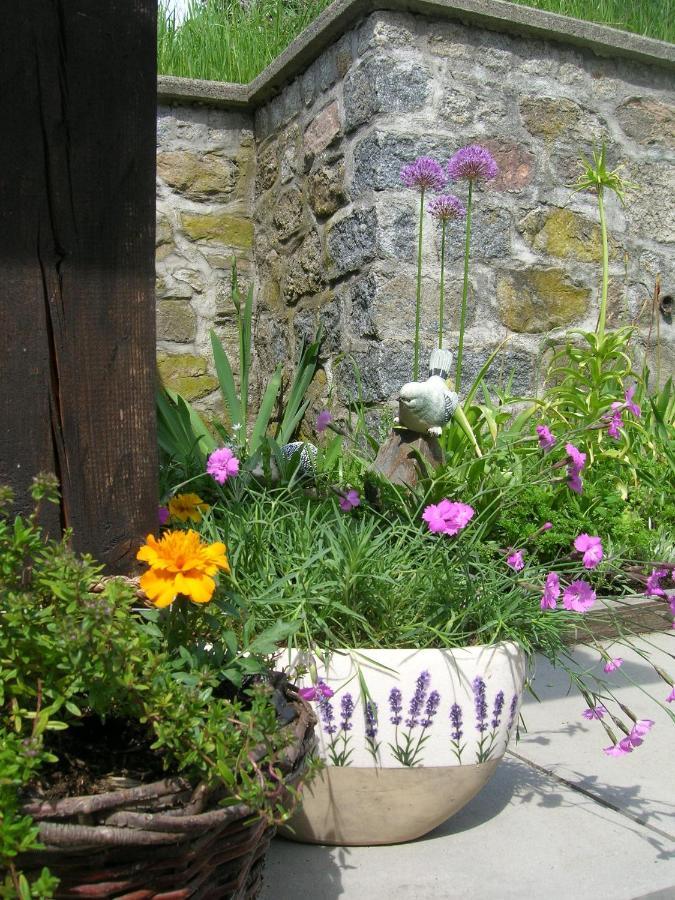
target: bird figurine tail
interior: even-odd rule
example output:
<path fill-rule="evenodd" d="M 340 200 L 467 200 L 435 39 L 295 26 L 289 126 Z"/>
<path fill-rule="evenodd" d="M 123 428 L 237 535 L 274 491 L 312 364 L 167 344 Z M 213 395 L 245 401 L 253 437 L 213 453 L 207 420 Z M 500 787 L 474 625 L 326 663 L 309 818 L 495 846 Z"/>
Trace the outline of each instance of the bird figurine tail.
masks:
<path fill-rule="evenodd" d="M 452 353 L 448 350 L 444 349 L 435 349 L 430 353 L 429 368 L 429 377 L 438 376 L 446 381 L 450 376 L 452 371 L 453 357 Z"/>

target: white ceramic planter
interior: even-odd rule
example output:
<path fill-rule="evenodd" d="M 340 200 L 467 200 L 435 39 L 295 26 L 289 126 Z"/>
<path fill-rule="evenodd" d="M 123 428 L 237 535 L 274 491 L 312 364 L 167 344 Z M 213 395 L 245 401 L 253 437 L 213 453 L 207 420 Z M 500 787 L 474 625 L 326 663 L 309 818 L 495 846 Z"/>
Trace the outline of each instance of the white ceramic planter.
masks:
<path fill-rule="evenodd" d="M 317 659 L 304 652 L 291 652 L 287 660 L 292 676 L 300 686 L 312 686 L 309 674 L 294 676 L 315 664 L 318 678 L 335 692 L 333 698 L 317 700 L 319 743 L 326 770 L 305 790 L 303 808 L 282 831 L 289 838 L 311 842 L 349 845 L 395 843 L 413 839 L 433 829 L 467 803 L 490 778 L 505 751 L 516 722 L 526 673 L 526 658 L 516 644 L 504 643 L 453 650 L 370 650 L 334 651 L 327 659 Z"/>

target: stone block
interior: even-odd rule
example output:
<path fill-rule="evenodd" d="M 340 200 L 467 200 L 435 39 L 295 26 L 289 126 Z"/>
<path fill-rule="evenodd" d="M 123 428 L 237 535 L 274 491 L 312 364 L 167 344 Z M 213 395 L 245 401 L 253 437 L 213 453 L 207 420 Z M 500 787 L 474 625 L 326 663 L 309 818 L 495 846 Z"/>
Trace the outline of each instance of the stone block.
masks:
<path fill-rule="evenodd" d="M 400 178 L 401 167 L 423 155 L 433 157 L 442 162 L 446 161 L 450 156 L 447 140 L 425 136 L 419 138 L 392 132 L 374 131 L 357 143 L 354 150 L 354 172 L 353 185 L 356 193 L 372 189 L 379 191 L 390 188 L 405 190 Z"/>
<path fill-rule="evenodd" d="M 174 252 L 175 246 L 171 224 L 165 216 L 158 215 L 156 225 L 156 259 L 158 262 L 164 260 Z"/>
<path fill-rule="evenodd" d="M 316 74 L 318 85 L 321 91 L 325 92 L 337 82 L 338 75 L 336 53 L 335 48 L 331 46 L 321 54 L 321 56 L 317 59 Z"/>
<path fill-rule="evenodd" d="M 272 219 L 275 230 L 275 237 L 283 243 L 293 236 L 298 234 L 305 223 L 303 199 L 301 192 L 297 188 L 291 187 L 279 196 L 274 203 Z"/>
<path fill-rule="evenodd" d="M 338 160 L 334 165 L 323 165 L 311 174 L 307 182 L 309 203 L 316 216 L 320 218 L 327 218 L 333 214 L 348 201 L 349 197 L 345 187 L 345 169 L 344 160 Z"/>
<path fill-rule="evenodd" d="M 459 127 L 472 127 L 479 124 L 483 133 L 505 129 L 509 131 L 509 124 L 514 118 L 511 99 L 495 91 L 486 91 L 483 87 L 479 88 L 453 79 L 444 92 L 440 110 L 445 126 L 454 130 Z"/>
<path fill-rule="evenodd" d="M 301 81 L 301 90 L 303 101 L 306 106 L 310 106 L 314 100 L 315 92 L 315 73 L 313 68 L 309 67 L 302 76 Z"/>
<path fill-rule="evenodd" d="M 338 105 L 336 101 L 332 101 L 312 120 L 305 130 L 304 137 L 304 148 L 306 153 L 318 154 L 332 143 L 339 135 L 341 131 L 341 123 Z"/>
<path fill-rule="evenodd" d="M 415 19 L 409 15 L 386 11 L 377 11 L 369 16 L 362 25 L 358 34 L 358 53 L 362 55 L 372 48 L 382 47 L 386 49 L 394 47 L 401 48 L 407 48 L 414 45 L 416 36 Z"/>
<path fill-rule="evenodd" d="M 472 209 L 471 250 L 471 259 L 475 261 L 511 257 L 511 213 L 501 206 L 494 205 L 494 199 L 488 199 L 486 192 L 489 188 L 477 184 Z M 465 230 L 465 219 L 459 219 L 450 222 L 447 227 L 446 236 L 446 258 L 449 264 L 463 259 L 464 254 Z"/>
<path fill-rule="evenodd" d="M 626 209 L 626 218 L 630 230 L 642 240 L 650 240 L 663 244 L 675 243 L 675 163 L 663 160 L 647 160 L 640 162 L 629 162 L 624 173 L 625 177 L 639 187 L 631 193 Z"/>
<path fill-rule="evenodd" d="M 568 208 L 551 207 L 539 207 L 526 215 L 517 226 L 526 241 L 533 249 L 561 259 L 572 259 L 584 262 L 599 262 L 602 257 L 602 242 L 599 224 L 583 215 Z M 617 242 L 610 239 L 610 257 L 616 257 L 618 250 Z"/>
<path fill-rule="evenodd" d="M 276 141 L 261 149 L 258 154 L 257 163 L 256 182 L 256 186 L 255 190 L 257 195 L 271 188 L 274 184 L 277 178 L 279 170 L 278 159 L 278 146 Z"/>
<path fill-rule="evenodd" d="M 645 97 L 632 97 L 621 104 L 616 111 L 616 116 L 624 133 L 640 144 L 651 146 L 658 146 L 675 151 L 675 106 L 663 103 L 653 98 Z"/>
<path fill-rule="evenodd" d="M 355 402 L 358 398 L 358 384 L 354 370 L 355 365 L 361 378 L 362 398 L 365 403 L 371 403 L 397 399 L 401 385 L 411 380 L 412 374 L 413 348 L 412 343 L 405 343 L 398 341 L 371 342 L 366 349 L 352 350 L 347 357 L 339 362 L 334 371 L 338 397 L 342 403 Z M 427 351 L 423 358 L 429 356 Z"/>
<path fill-rule="evenodd" d="M 305 239 L 299 248 L 290 259 L 283 281 L 283 288 L 282 292 L 283 300 L 289 305 L 295 305 L 301 297 L 320 293 L 325 286 L 324 264 L 320 241 L 316 233 L 311 233 Z"/>
<path fill-rule="evenodd" d="M 157 306 L 157 339 L 182 343 L 187 343 L 193 341 L 196 335 L 196 316 L 190 305 L 186 300 L 174 299 L 166 299 L 159 302 Z"/>
<path fill-rule="evenodd" d="M 203 397 L 215 390 L 218 386 L 218 379 L 207 373 L 207 362 L 206 358 L 189 354 L 182 354 L 172 355 L 164 353 L 159 353 L 157 359 L 159 373 L 162 383 L 167 387 L 179 393 L 190 402 Z"/>
<path fill-rule="evenodd" d="M 375 257 L 377 245 L 377 217 L 374 209 L 356 210 L 332 225 L 327 233 L 328 250 L 334 275 L 340 276 L 350 271 L 354 271 Z"/>
<path fill-rule="evenodd" d="M 418 220 L 419 214 L 414 202 L 419 198 L 411 193 L 403 199 L 396 199 L 380 195 L 378 199 L 377 210 L 378 227 L 377 239 L 377 247 L 380 254 L 404 262 L 412 263 L 416 260 L 419 224 Z"/>
<path fill-rule="evenodd" d="M 380 336 L 374 321 L 374 307 L 378 280 L 373 272 L 368 274 L 352 282 L 348 287 L 343 289 L 346 300 L 346 315 L 349 332 L 356 337 L 363 338 L 378 339 Z"/>
<path fill-rule="evenodd" d="M 238 173 L 238 167 L 232 160 L 213 153 L 203 154 L 186 151 L 174 151 L 157 153 L 157 173 L 162 180 L 176 192 L 195 200 L 209 199 L 220 200 L 227 198 L 235 189 Z"/>
<path fill-rule="evenodd" d="M 587 315 L 591 292 L 589 288 L 574 283 L 563 270 L 554 268 L 531 268 L 526 270 L 511 270 L 498 273 L 496 292 L 500 320 L 510 330 L 519 333 L 541 333 L 582 320 Z"/>
<path fill-rule="evenodd" d="M 520 113 L 524 126 L 530 134 L 548 143 L 555 141 L 563 136 L 568 139 L 581 138 L 596 140 L 603 134 L 604 125 L 598 117 L 571 100 L 561 97 L 544 97 L 536 95 L 522 97 L 520 103 Z"/>
<path fill-rule="evenodd" d="M 431 77 L 429 71 L 417 62 L 410 60 L 395 60 L 390 57 L 377 55 L 363 60 L 356 67 L 351 69 L 344 81 L 344 92 L 345 126 L 348 132 L 369 122 L 376 113 L 412 112 L 423 108 L 427 105 L 431 87 Z"/>
<path fill-rule="evenodd" d="M 524 349 L 502 349 L 496 356 L 483 378 L 488 387 L 504 390 L 509 388 L 511 396 L 520 397 L 530 396 L 535 385 L 537 370 L 537 358 Z M 495 350 L 495 346 L 486 345 L 481 347 L 465 346 L 462 365 L 462 397 L 469 390 L 490 355 Z"/>
<path fill-rule="evenodd" d="M 302 166 L 300 151 L 300 130 L 297 124 L 293 123 L 290 127 L 288 127 L 279 139 L 279 173 L 282 184 L 287 184 L 300 173 Z"/>
<path fill-rule="evenodd" d="M 489 183 L 490 190 L 510 192 L 520 192 L 532 183 L 536 172 L 536 159 L 535 154 L 520 142 L 500 138 L 480 141 L 492 154 L 499 167 L 499 173 L 496 179 Z"/>
<path fill-rule="evenodd" d="M 252 249 L 254 231 L 253 222 L 246 218 L 227 213 L 194 213 L 182 212 L 180 218 L 182 231 L 190 241 L 201 241 L 244 249 Z"/>

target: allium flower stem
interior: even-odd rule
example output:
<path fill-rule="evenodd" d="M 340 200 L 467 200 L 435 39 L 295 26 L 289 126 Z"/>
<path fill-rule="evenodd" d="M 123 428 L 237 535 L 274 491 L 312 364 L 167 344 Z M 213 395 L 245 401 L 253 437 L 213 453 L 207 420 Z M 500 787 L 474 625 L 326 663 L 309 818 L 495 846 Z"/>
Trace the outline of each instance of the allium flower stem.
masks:
<path fill-rule="evenodd" d="M 608 290 L 608 244 L 607 227 L 604 206 L 603 189 L 603 185 L 598 185 L 597 193 L 601 234 L 602 238 L 602 287 L 600 305 L 597 325 L 595 330 L 601 343 L 604 339 L 606 318 L 606 313 Z"/>
<path fill-rule="evenodd" d="M 420 193 L 420 213 L 418 243 L 417 274 L 416 300 L 415 319 L 415 328 L 414 351 L 412 380 L 417 382 L 419 373 L 420 327 L 421 311 L 421 290 L 422 268 L 423 222 L 424 224 L 424 201 L 425 189 L 421 186 Z"/>
<path fill-rule="evenodd" d="M 459 394 L 461 388 L 463 351 L 463 344 L 465 327 L 468 292 L 468 284 L 470 249 L 472 197 L 473 185 L 473 180 L 471 177 L 468 184 L 468 194 L 466 210 L 465 252 L 464 257 L 464 272 L 462 298 L 460 317 L 456 372 L 456 389 Z"/>
<path fill-rule="evenodd" d="M 441 223 L 441 256 L 440 279 L 439 319 L 439 327 L 438 348 L 442 350 L 443 342 L 444 318 L 445 289 L 444 282 L 445 252 L 447 222 L 444 219 Z"/>

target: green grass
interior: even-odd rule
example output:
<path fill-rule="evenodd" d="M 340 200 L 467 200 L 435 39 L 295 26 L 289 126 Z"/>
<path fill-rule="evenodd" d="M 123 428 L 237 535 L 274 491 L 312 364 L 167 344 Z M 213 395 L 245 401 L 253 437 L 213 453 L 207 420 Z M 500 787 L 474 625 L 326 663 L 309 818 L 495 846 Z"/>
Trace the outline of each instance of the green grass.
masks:
<path fill-rule="evenodd" d="M 329 4 L 331 0 L 200 0 L 193 0 L 190 13 L 182 27 L 177 27 L 160 2 L 158 36 L 158 65 L 160 73 L 212 80 L 247 83 L 258 74 Z M 675 43 L 675 0 L 512 0 L 519 4 L 592 21 Z"/>

